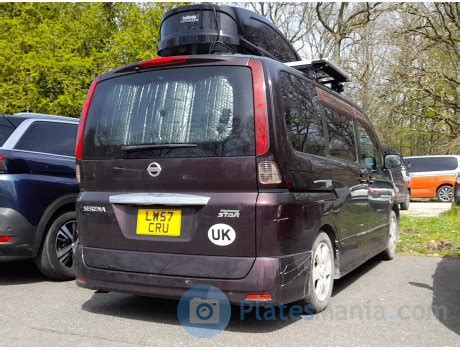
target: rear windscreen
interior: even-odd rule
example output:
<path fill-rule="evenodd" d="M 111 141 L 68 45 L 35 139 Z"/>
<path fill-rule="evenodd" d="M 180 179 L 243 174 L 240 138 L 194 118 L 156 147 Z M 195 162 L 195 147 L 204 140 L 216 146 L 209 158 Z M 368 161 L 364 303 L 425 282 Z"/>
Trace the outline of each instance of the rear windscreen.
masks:
<path fill-rule="evenodd" d="M 100 82 L 94 94 L 86 127 L 84 153 L 84 159 L 136 158 L 151 157 L 201 157 L 246 156 L 255 154 L 252 79 L 250 69 L 245 67 L 221 66 L 205 66 L 157 70 L 120 76 Z M 147 149 L 132 147 L 144 145 L 165 145 L 165 148 Z M 180 147 L 185 144 L 190 147 Z"/>

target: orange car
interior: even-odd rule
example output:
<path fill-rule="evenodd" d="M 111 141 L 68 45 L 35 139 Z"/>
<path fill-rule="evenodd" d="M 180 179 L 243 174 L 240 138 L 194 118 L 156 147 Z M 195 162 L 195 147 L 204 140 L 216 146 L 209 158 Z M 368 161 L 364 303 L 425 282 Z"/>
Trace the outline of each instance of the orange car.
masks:
<path fill-rule="evenodd" d="M 410 176 L 411 198 L 436 198 L 440 201 L 445 202 L 450 202 L 453 198 L 453 189 L 457 175 L 460 171 L 460 156 L 456 155 L 450 156 L 431 156 L 405 157 L 405 161 L 409 170 Z"/>

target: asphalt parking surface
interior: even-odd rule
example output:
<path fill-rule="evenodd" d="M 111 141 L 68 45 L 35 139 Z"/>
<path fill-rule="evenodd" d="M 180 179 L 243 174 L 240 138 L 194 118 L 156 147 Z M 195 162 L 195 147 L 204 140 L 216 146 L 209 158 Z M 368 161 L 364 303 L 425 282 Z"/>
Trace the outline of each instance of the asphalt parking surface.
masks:
<path fill-rule="evenodd" d="M 276 346 L 361 346 L 411 345 L 416 346 L 449 346 L 460 345 L 460 259 L 449 259 L 403 256 L 389 262 L 374 258 L 354 272 L 336 282 L 332 300 L 328 309 L 315 317 L 295 320 L 259 321 L 254 313 L 246 320 L 241 320 L 237 308 L 233 309 L 230 324 L 224 332 L 210 339 L 197 338 L 190 335 L 179 324 L 176 313 L 177 302 L 113 293 L 98 293 L 77 287 L 73 282 L 54 282 L 45 280 L 35 268 L 32 262 L 0 258 L 0 346 L 88 346 L 132 345 L 169 346 L 200 345 L 205 346 Z"/>

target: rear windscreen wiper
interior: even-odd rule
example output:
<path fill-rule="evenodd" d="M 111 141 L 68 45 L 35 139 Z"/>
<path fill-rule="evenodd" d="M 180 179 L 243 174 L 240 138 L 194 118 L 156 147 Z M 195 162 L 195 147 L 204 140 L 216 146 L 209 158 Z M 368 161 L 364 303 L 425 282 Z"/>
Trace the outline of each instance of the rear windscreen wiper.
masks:
<path fill-rule="evenodd" d="M 187 143 L 179 144 L 151 144 L 129 145 L 124 145 L 120 148 L 126 152 L 131 152 L 147 150 L 164 149 L 182 148 L 197 147 L 197 144 Z"/>

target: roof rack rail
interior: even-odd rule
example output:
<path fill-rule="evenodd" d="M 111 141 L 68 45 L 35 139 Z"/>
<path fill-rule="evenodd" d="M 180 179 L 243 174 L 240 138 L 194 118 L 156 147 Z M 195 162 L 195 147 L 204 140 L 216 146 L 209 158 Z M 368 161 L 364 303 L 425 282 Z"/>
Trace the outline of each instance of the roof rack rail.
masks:
<path fill-rule="evenodd" d="M 313 59 L 315 60 L 301 61 L 289 62 L 285 64 L 300 71 L 305 74 L 310 78 L 320 83 L 330 87 L 333 90 L 339 93 L 343 92 L 344 88 L 342 83 L 348 82 L 349 78 L 345 72 L 337 65 L 325 59 Z"/>

